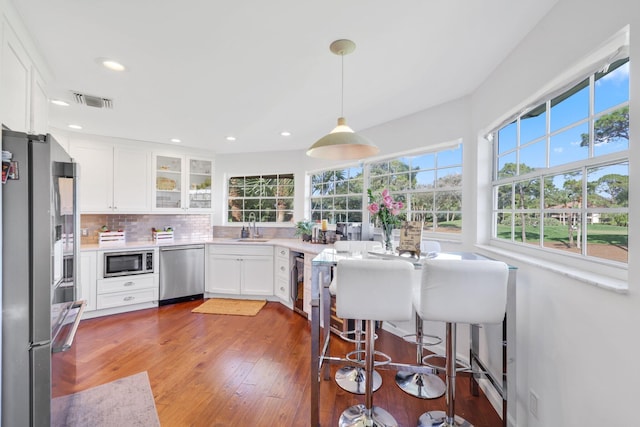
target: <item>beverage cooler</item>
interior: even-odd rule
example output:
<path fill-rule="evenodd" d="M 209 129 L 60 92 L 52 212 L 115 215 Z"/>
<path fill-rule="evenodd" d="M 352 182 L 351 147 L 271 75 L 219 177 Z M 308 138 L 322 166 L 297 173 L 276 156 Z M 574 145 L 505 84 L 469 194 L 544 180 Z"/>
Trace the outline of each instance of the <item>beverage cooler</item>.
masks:
<path fill-rule="evenodd" d="M 307 317 L 307 315 L 304 311 L 304 302 L 303 298 L 304 294 L 304 254 L 297 254 L 294 259 L 291 281 L 292 289 L 291 295 L 293 302 L 293 307 L 295 312 L 304 316 Z"/>

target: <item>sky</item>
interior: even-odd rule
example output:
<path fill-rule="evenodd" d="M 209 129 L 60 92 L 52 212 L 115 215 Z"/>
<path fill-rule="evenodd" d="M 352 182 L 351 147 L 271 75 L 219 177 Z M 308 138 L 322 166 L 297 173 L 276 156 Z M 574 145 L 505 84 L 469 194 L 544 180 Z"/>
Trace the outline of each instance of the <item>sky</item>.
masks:
<path fill-rule="evenodd" d="M 588 149 L 580 145 L 582 139 L 581 135 L 589 132 L 589 124 L 586 120 L 589 116 L 589 85 L 585 87 L 558 103 L 551 103 L 549 122 L 551 136 L 549 140 L 549 167 L 552 167 L 586 159 L 589 155 Z M 519 163 L 536 168 L 547 168 L 546 126 L 547 116 L 546 111 L 541 114 L 521 120 L 520 134 L 521 138 Z M 596 116 L 600 113 L 614 111 L 615 107 L 628 101 L 629 97 L 629 61 L 625 64 L 599 78 L 594 84 L 594 112 Z M 500 130 L 499 139 L 499 153 L 511 151 L 500 158 L 497 169 L 501 169 L 506 163 L 516 163 L 516 122 Z M 594 145 L 594 156 L 603 155 L 628 149 L 628 139 Z M 619 173 L 628 175 L 628 168 L 627 164 L 614 168 L 607 168 L 606 173 Z"/>

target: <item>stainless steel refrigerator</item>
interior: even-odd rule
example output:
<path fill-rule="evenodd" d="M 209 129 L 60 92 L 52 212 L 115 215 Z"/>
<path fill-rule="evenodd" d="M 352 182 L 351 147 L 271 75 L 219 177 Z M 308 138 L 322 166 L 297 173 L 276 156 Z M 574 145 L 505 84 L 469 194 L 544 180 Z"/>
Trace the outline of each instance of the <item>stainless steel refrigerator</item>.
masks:
<path fill-rule="evenodd" d="M 49 426 L 51 401 L 51 352 L 69 349 L 84 306 L 75 300 L 75 281 L 78 266 L 76 261 L 79 249 L 76 190 L 76 166 L 62 147 L 49 135 L 33 135 L 3 130 L 2 139 L 2 333 L 2 426 Z"/>

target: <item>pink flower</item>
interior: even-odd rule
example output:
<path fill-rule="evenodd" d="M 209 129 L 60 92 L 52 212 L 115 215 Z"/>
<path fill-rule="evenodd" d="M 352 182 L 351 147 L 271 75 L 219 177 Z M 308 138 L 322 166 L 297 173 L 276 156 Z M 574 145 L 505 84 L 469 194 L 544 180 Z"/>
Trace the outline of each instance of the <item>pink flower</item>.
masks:
<path fill-rule="evenodd" d="M 380 209 L 380 207 L 377 203 L 373 202 L 375 203 L 371 203 L 368 207 L 369 212 L 374 215 L 378 213 Z"/>
<path fill-rule="evenodd" d="M 381 193 L 382 197 L 385 198 L 389 197 L 389 193 L 388 189 L 383 189 Z"/>

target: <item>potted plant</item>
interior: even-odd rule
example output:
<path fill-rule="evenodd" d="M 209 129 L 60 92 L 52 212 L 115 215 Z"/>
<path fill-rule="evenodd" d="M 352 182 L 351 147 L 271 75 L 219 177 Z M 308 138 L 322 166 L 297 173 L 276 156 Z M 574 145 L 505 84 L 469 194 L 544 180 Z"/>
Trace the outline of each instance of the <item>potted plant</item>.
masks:
<path fill-rule="evenodd" d="M 311 237 L 314 223 L 310 221 L 305 219 L 300 221 L 296 222 L 295 227 L 295 236 L 301 236 L 303 242 L 307 241 L 311 241 Z"/>

